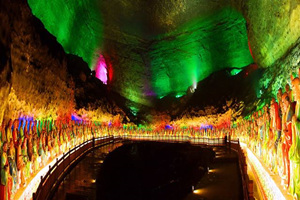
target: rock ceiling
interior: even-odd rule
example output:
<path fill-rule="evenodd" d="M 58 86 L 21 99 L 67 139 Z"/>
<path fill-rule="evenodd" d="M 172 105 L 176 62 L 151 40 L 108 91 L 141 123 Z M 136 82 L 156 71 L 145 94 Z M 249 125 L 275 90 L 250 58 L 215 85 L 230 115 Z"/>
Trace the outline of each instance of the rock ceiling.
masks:
<path fill-rule="evenodd" d="M 67 52 L 80 56 L 89 64 L 90 69 L 96 69 L 100 55 L 104 55 L 112 73 L 109 85 L 123 96 L 130 100 L 151 107 L 153 98 L 162 98 L 168 95 L 176 97 L 186 94 L 188 89 L 214 72 L 226 68 L 242 68 L 254 62 L 249 51 L 245 20 L 241 14 L 230 7 L 228 1 L 188 1 L 184 0 L 164 1 L 79 1 L 75 0 L 67 1 L 38 1 L 30 0 L 29 3 L 35 15 L 40 18 L 50 32 L 54 34 Z"/>
<path fill-rule="evenodd" d="M 195 116 L 219 113 L 218 107 L 225 108 L 224 112 L 236 102 L 250 102 L 258 96 L 259 91 L 257 82 L 262 75 L 254 69 L 272 69 L 268 72 L 273 74 L 279 60 L 286 58 L 288 53 L 297 43 L 300 33 L 300 2 L 296 0 L 279 1 L 273 2 L 252 0 L 248 1 L 232 0 L 138 0 L 134 1 L 126 0 L 90 0 L 86 1 L 70 0 L 66 1 L 58 0 L 49 1 L 45 0 L 27 0 L 32 12 L 63 47 L 65 52 L 79 56 L 85 61 L 91 70 L 95 70 L 100 79 L 104 74 L 107 84 L 106 89 L 118 95 L 113 97 L 132 118 L 147 113 L 152 113 L 153 108 L 165 112 L 172 117 L 185 113 L 191 113 L 196 112 Z M 67 66 L 70 74 L 77 76 L 79 62 L 77 58 Z M 80 88 L 74 92 L 81 95 L 80 99 L 95 99 L 87 92 L 80 92 Z M 71 64 L 75 67 L 73 74 Z M 146 121 L 152 120 L 145 116 Z M 216 108 L 207 108 L 214 105 Z M 89 95 L 85 98 L 82 94 Z M 251 98 L 245 97 L 249 94 Z"/>

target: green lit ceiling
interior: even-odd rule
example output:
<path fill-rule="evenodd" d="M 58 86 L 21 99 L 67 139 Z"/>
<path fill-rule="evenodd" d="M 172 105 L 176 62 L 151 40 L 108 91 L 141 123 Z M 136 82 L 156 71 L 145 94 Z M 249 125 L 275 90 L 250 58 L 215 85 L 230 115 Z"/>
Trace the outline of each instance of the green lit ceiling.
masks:
<path fill-rule="evenodd" d="M 101 47 L 103 36 L 103 22 L 99 8 L 96 0 L 86 1 L 82 1 L 72 0 L 68 1 L 56 0 L 51 1 L 43 0 L 27 0 L 30 6 L 34 15 L 41 19 L 46 29 L 56 37 L 58 41 L 64 48 L 67 53 L 71 53 L 82 57 L 91 67 L 96 63 L 95 59 L 97 56 L 97 50 L 102 48 Z"/>
<path fill-rule="evenodd" d="M 246 27 L 246 22 L 242 15 L 231 7 L 225 0 L 216 1 L 198 0 L 155 0 L 151 1 L 143 0 L 132 1 L 128 0 L 113 0 L 109 1 L 91 0 L 82 1 L 78 0 L 63 1 L 59 0 L 27 0 L 34 14 L 43 22 L 45 26 L 57 39 L 62 45 L 66 52 L 78 55 L 86 61 L 91 69 L 95 69 L 100 55 L 104 56 L 110 69 L 108 71 L 110 78 L 108 83 L 110 87 L 131 101 L 151 107 L 153 99 L 159 99 L 168 95 L 179 97 L 185 94 L 189 87 L 193 87 L 200 81 L 207 77 L 212 73 L 227 68 L 242 68 L 254 62 L 249 51 Z"/>
<path fill-rule="evenodd" d="M 202 80 L 214 72 L 226 68 L 242 68 L 252 63 L 253 60 L 249 51 L 248 44 L 245 21 L 241 14 L 229 8 L 226 8 L 211 16 L 201 19 L 196 19 L 185 24 L 179 27 L 175 30 L 162 35 L 159 35 L 152 45 L 149 54 L 151 62 L 152 84 L 154 90 L 159 97 L 173 92 L 178 93 L 185 93 L 188 87 Z"/>

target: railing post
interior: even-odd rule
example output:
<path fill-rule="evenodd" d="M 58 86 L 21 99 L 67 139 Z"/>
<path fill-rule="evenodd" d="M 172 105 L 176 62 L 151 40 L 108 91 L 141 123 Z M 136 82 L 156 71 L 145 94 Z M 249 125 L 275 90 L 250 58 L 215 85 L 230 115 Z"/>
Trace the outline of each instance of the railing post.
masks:
<path fill-rule="evenodd" d="M 252 199 L 253 199 L 254 195 L 253 197 L 253 180 L 249 180 L 248 182 L 248 186 L 249 198 Z"/>
<path fill-rule="evenodd" d="M 93 141 L 93 147 L 95 147 L 95 139 L 94 134 L 92 139 Z"/>
<path fill-rule="evenodd" d="M 68 167 L 70 164 L 70 149 L 69 147 L 68 156 Z"/>

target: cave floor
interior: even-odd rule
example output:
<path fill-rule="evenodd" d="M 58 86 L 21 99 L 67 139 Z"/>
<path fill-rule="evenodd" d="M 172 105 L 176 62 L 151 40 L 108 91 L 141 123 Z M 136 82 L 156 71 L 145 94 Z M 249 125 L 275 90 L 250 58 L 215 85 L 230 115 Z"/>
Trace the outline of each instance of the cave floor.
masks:
<path fill-rule="evenodd" d="M 209 173 L 204 176 L 197 184 L 194 188 L 194 192 L 189 193 L 184 200 L 235 200 L 242 199 L 242 185 L 239 173 L 237 153 L 232 150 L 227 149 L 223 147 L 215 147 L 214 150 L 216 153 L 216 158 L 209 168 Z"/>

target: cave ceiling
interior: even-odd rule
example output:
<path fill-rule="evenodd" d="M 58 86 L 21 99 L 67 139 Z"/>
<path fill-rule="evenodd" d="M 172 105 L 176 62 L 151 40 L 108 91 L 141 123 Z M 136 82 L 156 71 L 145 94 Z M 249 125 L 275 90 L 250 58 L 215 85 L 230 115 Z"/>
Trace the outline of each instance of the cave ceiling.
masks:
<path fill-rule="evenodd" d="M 271 6 L 265 0 L 261 3 L 251 0 L 252 4 L 233 0 L 155 0 L 151 1 L 143 0 L 102 0 L 89 0 L 85 1 L 71 0 L 66 1 L 58 0 L 28 0 L 32 13 L 40 19 L 48 31 L 55 36 L 66 52 L 81 57 L 88 65 L 90 69 L 107 76 L 103 80 L 111 91 L 115 91 L 127 100 L 126 107 L 134 115 L 140 111 L 139 107 L 153 108 L 168 101 L 160 101 L 166 98 L 173 98 L 176 105 L 190 103 L 185 99 L 181 101 L 176 99 L 190 95 L 199 89 L 199 83 L 213 74 L 224 70 L 232 76 L 236 75 L 239 71 L 254 63 L 258 63 L 261 68 L 272 64 L 276 59 L 282 56 L 298 37 L 299 24 L 290 19 L 298 16 L 294 11 L 299 9 L 297 1 L 290 0 L 285 3 L 276 3 Z M 290 16 L 285 20 L 279 17 L 287 11 Z M 263 24 L 255 22 L 260 19 L 268 19 Z M 269 25 L 272 32 L 262 33 Z M 266 40 L 265 35 L 269 35 L 267 43 L 261 44 L 261 40 Z M 273 51 L 272 57 L 265 54 L 268 50 Z M 283 33 L 283 28 L 290 31 Z M 268 8 L 268 12 L 260 12 Z M 274 21 L 279 25 L 272 25 Z"/>

